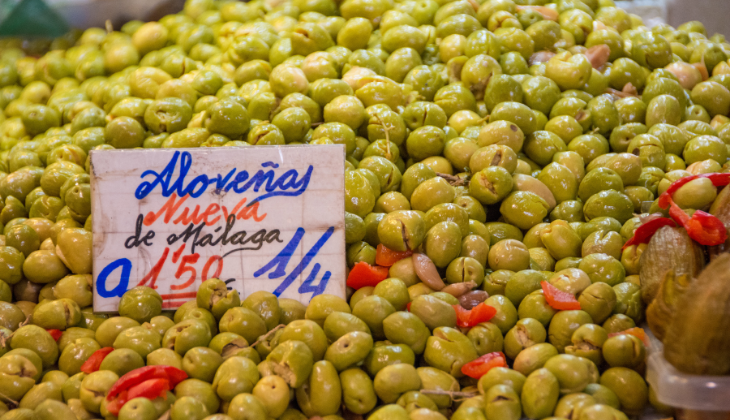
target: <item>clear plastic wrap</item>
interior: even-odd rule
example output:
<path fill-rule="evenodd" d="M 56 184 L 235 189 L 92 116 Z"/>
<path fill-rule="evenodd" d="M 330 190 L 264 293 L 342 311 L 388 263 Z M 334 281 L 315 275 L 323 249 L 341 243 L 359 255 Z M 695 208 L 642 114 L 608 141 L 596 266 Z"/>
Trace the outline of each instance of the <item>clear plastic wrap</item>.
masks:
<path fill-rule="evenodd" d="M 686 374 L 679 371 L 666 361 L 663 355 L 663 345 L 647 328 L 646 331 L 650 341 L 648 350 L 646 378 L 656 394 L 658 400 L 663 403 L 674 407 L 692 411 L 717 412 L 712 414 L 697 414 L 701 417 L 690 417 L 710 420 L 716 414 L 724 418 L 730 418 L 730 376 L 710 376 Z"/>

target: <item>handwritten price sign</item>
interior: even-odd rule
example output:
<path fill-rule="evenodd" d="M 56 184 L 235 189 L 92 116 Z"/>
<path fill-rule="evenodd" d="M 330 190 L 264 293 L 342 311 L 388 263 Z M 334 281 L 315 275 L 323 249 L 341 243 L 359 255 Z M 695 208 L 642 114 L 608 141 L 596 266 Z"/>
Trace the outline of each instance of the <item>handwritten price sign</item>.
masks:
<path fill-rule="evenodd" d="M 324 293 L 345 297 L 344 196 L 344 149 L 341 145 L 268 147 L 91 151 L 91 174 L 94 252 L 94 311 L 99 312 L 116 312 L 121 295 L 132 287 L 144 285 L 154 288 L 163 297 L 163 308 L 174 309 L 195 297 L 198 286 L 207 278 L 220 278 L 243 297 L 253 292 L 262 290 L 307 303 L 314 296 Z"/>

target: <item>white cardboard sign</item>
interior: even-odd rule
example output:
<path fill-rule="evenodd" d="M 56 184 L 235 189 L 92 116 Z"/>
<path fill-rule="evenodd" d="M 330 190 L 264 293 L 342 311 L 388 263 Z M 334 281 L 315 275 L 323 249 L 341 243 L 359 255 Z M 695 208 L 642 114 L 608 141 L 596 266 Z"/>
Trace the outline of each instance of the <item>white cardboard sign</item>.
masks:
<path fill-rule="evenodd" d="M 250 293 L 262 290 L 306 303 L 315 295 L 326 293 L 345 298 L 344 165 L 344 148 L 340 145 L 315 146 L 261 146 L 246 148 L 214 148 L 94 151 L 90 152 L 93 229 L 94 311 L 99 312 L 115 312 L 123 292 L 139 285 L 152 286 L 163 297 L 163 309 L 174 309 L 196 296 L 198 286 L 207 278 L 218 277 L 238 291 L 242 300 Z"/>

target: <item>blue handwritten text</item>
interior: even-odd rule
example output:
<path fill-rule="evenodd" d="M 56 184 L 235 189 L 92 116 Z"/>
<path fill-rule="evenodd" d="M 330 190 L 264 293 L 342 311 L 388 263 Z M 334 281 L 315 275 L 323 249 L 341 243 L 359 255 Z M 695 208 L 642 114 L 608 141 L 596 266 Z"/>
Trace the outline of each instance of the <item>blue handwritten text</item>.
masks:
<path fill-rule="evenodd" d="M 265 162 L 260 165 L 264 168 L 274 168 L 266 170 L 261 169 L 251 176 L 246 170 L 236 172 L 236 168 L 231 169 L 226 175 L 218 174 L 214 175 L 202 174 L 186 182 L 186 177 L 193 163 L 192 155 L 188 152 L 175 151 L 169 162 L 161 172 L 147 170 L 142 173 L 140 179 L 151 178 L 140 183 L 135 192 L 135 197 L 140 200 L 146 197 L 160 186 L 163 197 L 169 197 L 175 192 L 180 198 L 188 195 L 194 198 L 201 196 L 212 184 L 216 193 L 233 191 L 238 194 L 251 190 L 258 193 L 262 186 L 265 192 L 248 203 L 249 206 L 264 199 L 276 196 L 298 196 L 305 192 L 309 184 L 314 167 L 310 164 L 307 170 L 300 178 L 297 170 L 291 169 L 277 176 L 274 170 L 280 166 L 273 162 Z M 175 170 L 179 168 L 179 174 L 175 175 Z"/>

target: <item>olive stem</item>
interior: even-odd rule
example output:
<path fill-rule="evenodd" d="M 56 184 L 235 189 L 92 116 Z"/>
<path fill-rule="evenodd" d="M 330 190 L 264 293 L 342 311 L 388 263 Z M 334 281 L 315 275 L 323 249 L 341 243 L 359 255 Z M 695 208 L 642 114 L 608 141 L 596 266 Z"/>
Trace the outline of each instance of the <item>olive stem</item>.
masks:
<path fill-rule="evenodd" d="M 0 393 L 0 398 L 5 400 L 13 404 L 17 407 L 19 404 L 18 402 L 10 398 L 1 392 Z"/>
<path fill-rule="evenodd" d="M 7 342 L 17 331 L 17 330 L 10 334 L 6 337 L 4 336 L 0 336 L 0 347 L 5 347 Z M 31 313 L 24 321 L 19 324 L 18 325 L 18 329 L 28 324 L 32 318 L 32 314 Z M 0 394 L 1 397 L 3 395 L 1 394 Z"/>
<path fill-rule="evenodd" d="M 389 130 L 390 128 L 386 126 L 386 125 L 380 116 L 376 114 L 376 117 L 383 128 L 385 134 L 387 159 L 390 160 L 392 156 L 391 154 L 390 147 Z"/>
<path fill-rule="evenodd" d="M 437 390 L 421 389 L 420 392 L 427 395 L 446 395 L 450 396 L 453 401 L 461 401 L 479 395 L 479 392 L 461 392 L 451 391 Z"/>
<path fill-rule="evenodd" d="M 264 335 L 260 337 L 252 344 L 249 347 L 253 348 L 254 347 L 258 344 L 266 340 L 274 333 L 280 329 L 285 327 L 287 325 L 283 324 L 279 324 L 267 333 Z"/>
<path fill-rule="evenodd" d="M 436 172 L 436 175 L 447 180 L 452 186 L 463 186 L 467 185 L 466 181 L 463 179 L 457 176 L 447 174 L 438 172 Z"/>
<path fill-rule="evenodd" d="M 607 93 L 619 99 L 629 97 L 638 97 L 638 94 L 629 93 L 611 88 L 607 88 L 604 93 Z"/>

